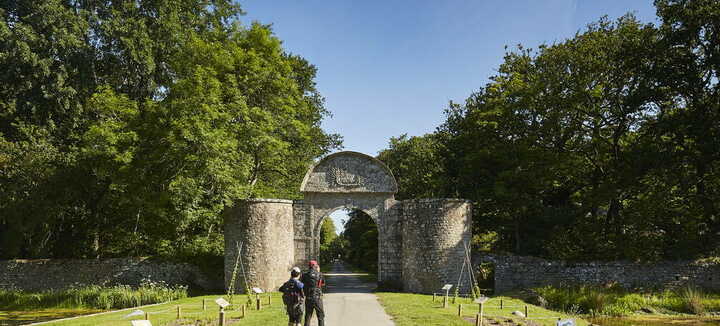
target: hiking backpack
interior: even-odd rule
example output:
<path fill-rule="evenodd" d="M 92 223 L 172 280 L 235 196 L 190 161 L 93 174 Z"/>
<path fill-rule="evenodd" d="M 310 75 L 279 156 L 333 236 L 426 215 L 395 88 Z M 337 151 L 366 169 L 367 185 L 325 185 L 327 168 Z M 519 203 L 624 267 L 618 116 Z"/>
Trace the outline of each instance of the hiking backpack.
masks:
<path fill-rule="evenodd" d="M 292 306 L 296 304 L 300 303 L 300 293 L 299 295 L 300 290 L 297 285 L 297 284 L 293 279 L 287 281 L 281 286 L 279 290 L 282 294 L 283 303 L 287 306 Z"/>

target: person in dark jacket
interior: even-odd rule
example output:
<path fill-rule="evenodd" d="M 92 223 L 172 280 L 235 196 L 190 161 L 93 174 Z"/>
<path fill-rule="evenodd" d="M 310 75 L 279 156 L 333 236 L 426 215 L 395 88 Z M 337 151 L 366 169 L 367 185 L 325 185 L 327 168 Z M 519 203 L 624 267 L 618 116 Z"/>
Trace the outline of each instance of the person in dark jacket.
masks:
<path fill-rule="evenodd" d="M 304 294 L 303 290 L 304 284 L 299 279 L 301 271 L 298 267 L 294 267 L 291 271 L 291 278 L 280 287 L 280 290 L 283 294 L 283 301 L 286 306 L 286 310 L 289 320 L 288 326 L 300 326 L 301 320 L 303 316 L 303 308 Z"/>
<path fill-rule="evenodd" d="M 324 284 L 324 280 L 323 276 L 320 272 L 320 267 L 316 261 L 312 260 L 309 263 L 309 270 L 302 275 L 301 282 L 304 284 L 303 291 L 305 295 L 305 326 L 309 326 L 313 315 L 313 311 L 317 312 L 318 326 L 324 326 L 324 313 L 322 297 L 322 287 Z"/>

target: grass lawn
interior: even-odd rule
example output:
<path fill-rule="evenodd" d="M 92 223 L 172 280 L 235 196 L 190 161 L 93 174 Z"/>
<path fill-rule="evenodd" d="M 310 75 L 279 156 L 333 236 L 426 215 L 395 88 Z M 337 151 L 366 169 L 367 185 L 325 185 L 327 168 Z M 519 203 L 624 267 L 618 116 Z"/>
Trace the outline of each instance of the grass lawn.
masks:
<path fill-rule="evenodd" d="M 219 308 L 213 301 L 220 297 L 226 297 L 222 295 L 208 295 L 181 299 L 167 303 L 139 309 L 149 313 L 149 318 L 154 326 L 173 325 L 217 325 Z M 241 313 L 239 306 L 226 310 L 226 325 L 234 325 L 232 324 L 255 326 L 282 325 L 287 324 L 287 320 L 280 293 L 272 293 L 271 305 L 267 306 L 267 297 L 263 297 L 263 309 L 258 311 L 253 307 L 246 310 L 247 314 L 244 319 L 240 319 Z M 81 317 L 64 321 L 52 322 L 47 325 L 58 326 L 72 325 L 77 326 L 129 326 L 131 320 L 144 319 L 144 316 L 124 317 L 137 308 L 94 316 Z M 235 296 L 236 303 L 245 303 L 247 296 Z M 181 306 L 182 318 L 177 321 L 177 306 Z M 206 299 L 207 311 L 202 310 L 202 299 Z M 1 319 L 0 325 L 3 325 Z"/>
<path fill-rule="evenodd" d="M 436 302 L 432 301 L 432 295 L 381 292 L 376 294 L 379 298 L 382 305 L 398 326 L 432 325 L 455 326 L 468 326 L 478 312 L 478 305 L 472 303 L 471 299 L 459 298 L 454 305 L 451 298 L 448 308 L 442 308 L 442 298 L 438 296 Z M 554 326 L 559 317 L 563 319 L 574 318 L 577 326 L 587 326 L 588 322 L 578 317 L 544 309 L 533 305 L 528 305 L 529 319 L 520 318 L 511 314 L 515 310 L 524 312 L 525 303 L 520 300 L 508 297 L 497 296 L 492 298 L 484 306 L 484 316 L 498 321 L 502 325 L 512 324 L 519 325 L 533 325 Z M 463 318 L 457 315 L 459 303 L 463 305 Z M 504 309 L 498 308 L 502 299 Z"/>

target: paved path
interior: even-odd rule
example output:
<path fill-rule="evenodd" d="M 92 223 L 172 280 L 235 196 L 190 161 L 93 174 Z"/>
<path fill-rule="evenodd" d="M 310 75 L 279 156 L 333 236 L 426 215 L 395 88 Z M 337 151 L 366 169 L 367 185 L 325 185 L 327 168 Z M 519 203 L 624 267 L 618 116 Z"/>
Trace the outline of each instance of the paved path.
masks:
<path fill-rule="evenodd" d="M 341 263 L 335 263 L 329 273 L 325 273 L 327 285 L 327 290 L 324 296 L 325 320 L 325 326 L 393 326 L 394 324 L 379 303 L 376 296 L 371 292 L 376 284 L 365 283 L 358 275 L 351 272 Z M 316 318 L 313 318 L 313 326 L 317 325 Z"/>

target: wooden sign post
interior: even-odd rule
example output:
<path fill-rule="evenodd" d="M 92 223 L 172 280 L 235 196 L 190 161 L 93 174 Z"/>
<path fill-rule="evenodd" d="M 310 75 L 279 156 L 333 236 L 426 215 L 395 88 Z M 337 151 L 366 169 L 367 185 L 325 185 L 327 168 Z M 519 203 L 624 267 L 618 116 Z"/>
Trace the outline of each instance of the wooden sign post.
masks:
<path fill-rule="evenodd" d="M 231 306 L 229 302 L 223 298 L 219 298 L 215 300 L 215 302 L 219 307 L 220 308 L 219 315 L 219 324 L 220 326 L 224 326 L 225 324 L 225 313 L 224 309 L 229 306 Z"/>
<path fill-rule="evenodd" d="M 482 326 L 483 317 L 484 311 L 484 304 L 490 299 L 486 297 L 480 297 L 473 301 L 479 304 L 479 312 L 476 318 L 476 326 Z"/>
<path fill-rule="evenodd" d="M 447 308 L 448 304 L 449 296 L 449 291 L 452 287 L 454 285 L 450 284 L 445 284 L 442 288 L 445 292 L 445 294 L 443 302 L 443 308 Z"/>
<path fill-rule="evenodd" d="M 255 287 L 252 288 L 252 289 L 256 296 L 256 308 L 258 311 L 261 310 L 261 304 L 260 293 L 261 295 L 264 291 L 262 289 Z"/>

